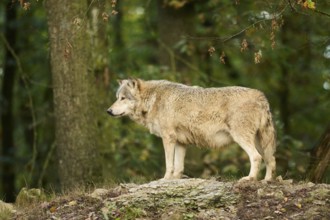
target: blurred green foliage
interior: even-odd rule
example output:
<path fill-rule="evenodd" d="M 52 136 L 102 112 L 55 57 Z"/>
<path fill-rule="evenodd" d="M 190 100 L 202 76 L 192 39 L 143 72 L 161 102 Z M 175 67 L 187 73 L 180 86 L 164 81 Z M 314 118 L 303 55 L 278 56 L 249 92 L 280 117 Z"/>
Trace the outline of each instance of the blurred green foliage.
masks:
<path fill-rule="evenodd" d="M 108 117 L 106 110 L 114 100 L 117 87 L 116 78 L 137 77 L 145 79 L 166 79 L 199 86 L 212 87 L 238 85 L 257 88 L 265 92 L 270 101 L 278 134 L 277 166 L 278 174 L 286 178 L 304 179 L 309 163 L 309 152 L 315 145 L 329 121 L 330 109 L 330 64 L 328 54 L 330 42 L 329 17 L 318 14 L 292 1 L 297 12 L 292 11 L 287 1 L 226 1 L 222 0 L 196 1 L 189 1 L 181 6 L 184 1 L 166 1 L 159 3 L 155 1 L 123 1 L 119 0 L 115 8 L 107 4 L 104 12 L 111 16 L 107 19 L 99 21 L 106 31 L 102 40 L 108 43 L 106 47 L 92 53 L 104 54 L 107 64 L 103 66 L 102 62 L 94 65 L 102 70 L 97 77 L 98 92 L 95 98 L 99 103 L 94 113 L 99 126 L 99 145 L 102 157 L 105 182 L 144 181 L 161 178 L 164 173 L 164 156 L 161 140 L 149 134 L 147 130 L 126 118 L 118 119 Z M 49 189 L 58 187 L 58 178 L 56 172 L 57 157 L 54 148 L 54 121 L 47 27 L 44 8 L 40 2 L 31 1 L 31 8 L 26 11 L 20 8 L 17 22 L 18 54 L 24 72 L 16 79 L 14 108 L 15 124 L 15 158 L 5 158 L 0 156 L 0 161 L 11 160 L 17 171 L 16 188 L 24 186 L 42 186 Z M 211 149 L 189 148 L 186 160 L 186 175 L 194 177 L 225 176 L 229 178 L 237 178 L 246 174 L 249 169 L 248 158 L 238 146 L 234 145 L 219 149 Z M 162 24 L 162 19 L 158 15 L 159 8 L 181 11 L 187 5 L 191 6 L 193 32 L 179 37 L 174 45 L 168 45 L 167 52 L 160 45 L 165 36 L 159 36 L 159 28 Z M 170 65 L 161 65 L 158 58 L 162 52 L 170 55 L 169 51 L 174 53 L 176 62 L 182 67 L 181 71 L 173 70 Z M 31 170 L 33 131 L 37 132 L 37 153 L 35 170 Z M 1 41 L 0 54 L 0 85 L 3 79 L 4 45 Z M 316 9 L 330 11 L 330 3 L 326 1 L 316 1 Z M 3 30 L 5 25 L 3 15 L 8 10 L 2 2 L 0 8 L 0 29 Z M 27 101 L 30 94 L 35 104 L 33 110 Z M 37 115 L 34 123 L 31 118 L 31 109 Z M 23 85 L 23 77 L 27 77 L 28 87 Z M 110 15 L 113 9 L 120 13 L 116 15 Z M 329 183 L 329 171 L 324 181 Z M 169 6 L 171 2 L 176 6 Z M 169 33 L 172 27 L 168 27 Z"/>

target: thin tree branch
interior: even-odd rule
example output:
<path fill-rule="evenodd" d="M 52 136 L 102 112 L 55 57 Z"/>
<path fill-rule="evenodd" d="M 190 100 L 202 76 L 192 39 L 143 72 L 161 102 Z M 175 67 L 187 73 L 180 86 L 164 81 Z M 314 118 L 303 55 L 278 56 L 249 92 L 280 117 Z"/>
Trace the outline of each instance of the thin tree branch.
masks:
<path fill-rule="evenodd" d="M 285 6 L 280 13 L 272 15 L 275 17 L 271 18 L 267 18 L 259 20 L 244 28 L 238 32 L 230 36 L 224 37 L 225 38 L 217 37 L 201 37 L 187 36 L 186 38 L 190 40 L 205 40 L 220 41 L 223 43 L 224 43 L 233 39 L 239 36 L 245 32 L 252 27 L 253 27 L 258 24 L 263 22 L 268 21 L 281 16 L 285 10 L 286 8 Z"/>
<path fill-rule="evenodd" d="M 239 36 L 252 27 L 256 25 L 270 19 L 262 19 L 244 28 L 238 32 L 230 36 L 224 37 L 225 38 L 217 37 L 201 37 L 187 36 L 186 38 L 190 40 L 204 40 L 221 41 L 223 43 L 224 43 L 233 39 Z"/>
<path fill-rule="evenodd" d="M 3 33 L 1 33 L 0 36 L 3 42 L 8 50 L 14 58 L 17 64 L 19 72 L 22 73 L 23 71 L 21 63 L 19 58 L 12 47 L 11 46 L 7 40 Z"/>
<path fill-rule="evenodd" d="M 291 2 L 291 0 L 288 0 L 288 3 L 291 9 L 291 11 L 296 12 L 296 10 Z"/>
<path fill-rule="evenodd" d="M 167 51 L 170 57 L 170 59 L 172 71 L 176 72 L 176 65 L 175 60 L 177 60 L 184 64 L 185 65 L 192 70 L 198 72 L 202 72 L 199 68 L 195 66 L 191 63 L 185 59 L 178 55 L 169 47 L 163 42 L 160 40 L 158 40 L 159 44 Z"/>
<path fill-rule="evenodd" d="M 261 20 L 260 20 L 243 29 L 235 34 L 231 36 L 227 37 L 221 41 L 223 42 L 221 43 L 224 43 L 235 38 L 239 36 L 252 27 L 258 24 L 267 20 L 270 20 L 268 19 L 263 19 Z"/>
<path fill-rule="evenodd" d="M 22 80 L 25 87 L 27 91 L 29 104 L 31 116 L 32 118 L 32 125 L 36 125 L 36 118 L 33 101 L 30 89 L 27 81 L 27 77 L 23 69 L 20 59 L 16 53 L 7 40 L 3 33 L 1 33 L 0 36 L 6 47 L 11 54 L 14 58 L 17 64 L 19 72 L 21 75 Z M 38 153 L 37 150 L 37 131 L 35 127 L 36 126 L 32 126 L 33 132 L 33 140 L 32 153 L 32 157 L 30 161 L 29 160 L 29 164 L 31 164 L 31 170 L 28 181 L 31 182 L 33 173 L 35 168 L 36 158 Z"/>
<path fill-rule="evenodd" d="M 289 6 L 293 12 L 298 14 L 310 16 L 309 14 L 303 13 L 299 11 L 296 9 L 291 1 L 292 0 L 287 0 L 289 5 Z M 330 18 L 330 14 L 327 13 L 319 10 L 317 9 L 309 9 L 313 12 Z"/>
<path fill-rule="evenodd" d="M 176 54 L 175 53 L 175 58 L 182 63 L 192 70 L 197 72 L 202 73 L 202 72 L 198 67 L 194 65 L 190 62 L 180 56 Z"/>
<path fill-rule="evenodd" d="M 167 46 L 163 41 L 159 40 L 158 39 L 158 43 L 161 44 L 159 45 L 165 49 L 170 57 L 171 68 L 174 73 L 176 72 L 175 54 L 172 49 Z"/>
<path fill-rule="evenodd" d="M 51 158 L 53 154 L 55 147 L 56 149 L 56 145 L 55 143 L 51 143 L 53 144 L 51 145 L 49 150 L 48 151 L 45 161 L 42 167 L 41 173 L 38 180 L 38 187 L 42 187 L 42 181 L 44 177 L 45 173 L 47 169 Z"/>
<path fill-rule="evenodd" d="M 297 14 L 303 15 L 306 16 L 310 16 L 310 15 L 299 11 L 296 9 L 291 1 L 292 0 L 287 0 L 290 8 L 291 8 L 291 11 Z"/>
<path fill-rule="evenodd" d="M 327 13 L 319 10 L 317 9 L 313 9 L 312 11 L 314 12 L 322 15 L 330 18 L 330 14 Z"/>

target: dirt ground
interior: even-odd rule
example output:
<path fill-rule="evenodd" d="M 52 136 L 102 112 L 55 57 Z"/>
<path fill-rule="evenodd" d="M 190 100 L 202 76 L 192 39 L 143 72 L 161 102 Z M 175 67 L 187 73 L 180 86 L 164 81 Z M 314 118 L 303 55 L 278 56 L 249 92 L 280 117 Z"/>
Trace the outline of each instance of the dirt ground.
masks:
<path fill-rule="evenodd" d="M 239 183 L 235 182 L 223 182 L 213 179 L 209 180 L 199 179 L 183 179 L 170 181 L 155 181 L 141 185 L 133 184 L 122 184 L 112 189 L 97 189 L 92 193 L 85 193 L 56 197 L 50 201 L 39 201 L 29 206 L 16 208 L 13 219 L 70 219 L 85 220 L 108 219 L 194 219 L 200 220 L 223 219 L 316 219 L 330 219 L 330 185 L 324 184 L 316 184 L 303 182 L 299 183 L 293 183 L 289 181 L 278 180 L 270 183 L 254 182 Z"/>

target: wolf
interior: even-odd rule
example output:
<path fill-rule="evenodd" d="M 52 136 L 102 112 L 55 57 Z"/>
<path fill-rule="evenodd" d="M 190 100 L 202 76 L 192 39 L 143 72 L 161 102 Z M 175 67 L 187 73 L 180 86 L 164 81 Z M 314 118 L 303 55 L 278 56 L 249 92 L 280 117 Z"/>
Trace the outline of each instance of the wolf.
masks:
<path fill-rule="evenodd" d="M 236 142 L 247 154 L 251 163 L 249 175 L 240 179 L 239 181 L 256 180 L 259 172 L 261 161 L 265 161 L 266 171 L 264 180 L 269 181 L 273 179 L 276 167 L 276 163 L 274 155 L 276 150 L 276 136 L 269 104 L 264 94 L 260 90 L 236 86 L 217 88 L 204 88 L 196 86 L 189 86 L 164 80 L 125 79 L 119 81 L 119 87 L 116 93 L 116 100 L 111 107 L 107 109 L 107 113 L 114 117 L 128 116 L 128 117 L 149 129 L 150 133 L 162 138 L 165 153 L 166 171 L 163 179 L 178 179 L 182 177 L 184 170 L 184 161 L 187 145 L 194 145 L 202 147 L 218 148 Z"/>

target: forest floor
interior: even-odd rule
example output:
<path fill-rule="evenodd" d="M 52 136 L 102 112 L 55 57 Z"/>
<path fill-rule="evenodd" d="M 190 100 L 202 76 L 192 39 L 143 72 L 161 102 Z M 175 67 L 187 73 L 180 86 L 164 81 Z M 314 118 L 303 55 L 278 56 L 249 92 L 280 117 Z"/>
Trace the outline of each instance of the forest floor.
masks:
<path fill-rule="evenodd" d="M 200 179 L 182 179 L 169 181 L 155 181 L 141 185 L 135 184 L 121 184 L 116 187 L 108 189 L 96 189 L 91 193 L 78 193 L 54 197 L 50 200 L 41 199 L 28 206 L 29 199 L 24 199 L 22 195 L 13 207 L 11 219 L 75 219 L 79 220 L 114 219 L 196 219 L 294 219 L 330 219 L 330 184 L 316 184 L 303 182 L 293 183 L 289 180 L 279 180 L 269 183 L 257 182 L 246 182 L 242 183 Z M 25 194 L 33 198 L 26 193 L 32 190 L 25 190 Z M 39 194 L 34 191 L 33 195 Z"/>

